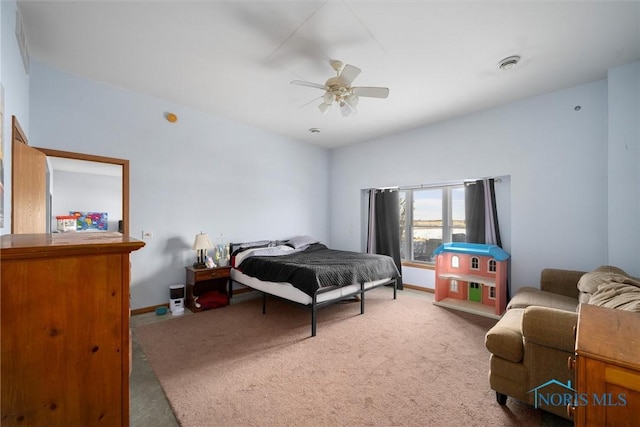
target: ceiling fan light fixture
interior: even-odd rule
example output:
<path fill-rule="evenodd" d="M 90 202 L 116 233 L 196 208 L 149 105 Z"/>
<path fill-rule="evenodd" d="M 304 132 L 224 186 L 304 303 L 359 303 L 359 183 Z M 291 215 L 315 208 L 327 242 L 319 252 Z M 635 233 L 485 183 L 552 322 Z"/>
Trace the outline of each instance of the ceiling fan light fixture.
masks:
<path fill-rule="evenodd" d="M 342 114 L 343 117 L 349 116 L 352 112 L 352 109 L 350 105 L 344 101 L 340 101 L 339 106 L 340 106 L 340 110 Z"/>
<path fill-rule="evenodd" d="M 332 104 L 328 103 L 322 102 L 318 107 L 322 114 L 326 114 L 329 109 L 331 105 Z"/>
<path fill-rule="evenodd" d="M 346 97 L 345 98 L 345 102 L 351 107 L 355 109 L 355 108 L 358 104 L 359 100 L 358 96 L 354 94 L 350 94 Z"/>
<path fill-rule="evenodd" d="M 323 101 L 318 107 L 321 112 L 325 115 L 333 103 L 337 104 L 343 116 L 348 116 L 357 113 L 356 105 L 357 107 L 360 97 L 381 98 L 387 98 L 389 94 L 389 89 L 385 87 L 359 87 L 352 86 L 353 80 L 360 74 L 361 70 L 353 65 L 347 64 L 335 60 L 330 63 L 337 73 L 336 77 L 331 77 L 326 81 L 324 85 L 300 80 L 294 80 L 290 82 L 293 84 L 321 89 L 325 92 L 316 100 L 322 97 Z M 311 104 L 314 100 L 304 105 L 305 106 Z"/>
<path fill-rule="evenodd" d="M 513 55 L 515 56 L 510 56 L 501 60 L 498 64 L 498 68 L 505 71 L 513 69 L 519 62 L 521 58 L 517 55 Z"/>
<path fill-rule="evenodd" d="M 323 96 L 324 103 L 329 104 L 331 104 L 334 100 L 334 94 L 328 91 Z"/>

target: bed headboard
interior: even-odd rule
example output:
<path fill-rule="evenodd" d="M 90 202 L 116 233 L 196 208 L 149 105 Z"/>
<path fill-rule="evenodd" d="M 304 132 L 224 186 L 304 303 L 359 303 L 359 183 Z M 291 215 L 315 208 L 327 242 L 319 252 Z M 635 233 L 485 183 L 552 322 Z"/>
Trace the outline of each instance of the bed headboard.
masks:
<path fill-rule="evenodd" d="M 295 249 L 302 246 L 320 242 L 320 240 L 308 235 L 299 235 L 283 240 L 263 240 L 235 243 L 229 243 L 229 248 L 231 256 L 235 255 L 240 249 L 244 249 L 266 247 L 270 247 L 288 244 Z"/>
<path fill-rule="evenodd" d="M 232 256 L 240 249 L 244 249 L 264 247 L 269 247 L 277 245 L 275 240 L 260 240 L 257 241 L 229 243 L 230 252 Z"/>

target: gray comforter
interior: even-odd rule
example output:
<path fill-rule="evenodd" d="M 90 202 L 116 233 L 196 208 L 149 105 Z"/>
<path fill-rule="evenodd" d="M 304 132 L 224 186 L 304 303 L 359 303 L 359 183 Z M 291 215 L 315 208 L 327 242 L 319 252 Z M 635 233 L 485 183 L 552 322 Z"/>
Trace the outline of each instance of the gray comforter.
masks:
<path fill-rule="evenodd" d="M 308 295 L 313 296 L 318 289 L 329 286 L 343 286 L 389 278 L 398 278 L 400 274 L 392 258 L 385 255 L 369 254 L 329 249 L 325 245 L 319 243 L 310 245 L 307 249 L 284 255 L 272 256 L 252 256 L 244 259 L 237 268 L 245 274 L 264 281 L 281 282 L 288 282 Z"/>

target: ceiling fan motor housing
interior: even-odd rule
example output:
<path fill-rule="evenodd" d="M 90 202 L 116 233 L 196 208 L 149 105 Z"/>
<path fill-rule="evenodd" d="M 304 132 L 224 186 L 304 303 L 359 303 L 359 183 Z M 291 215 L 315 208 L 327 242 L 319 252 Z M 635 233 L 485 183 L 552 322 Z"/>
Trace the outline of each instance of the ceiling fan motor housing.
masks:
<path fill-rule="evenodd" d="M 336 101 L 349 95 L 353 92 L 350 87 L 341 85 L 337 77 L 333 77 L 328 79 L 325 85 L 326 90 L 333 95 Z"/>

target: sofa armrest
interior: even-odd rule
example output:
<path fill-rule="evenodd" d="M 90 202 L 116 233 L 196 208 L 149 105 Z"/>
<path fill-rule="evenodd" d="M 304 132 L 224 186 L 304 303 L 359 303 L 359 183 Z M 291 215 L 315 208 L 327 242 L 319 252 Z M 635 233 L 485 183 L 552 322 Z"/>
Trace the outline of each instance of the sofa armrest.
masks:
<path fill-rule="evenodd" d="M 577 285 L 580 279 L 586 272 L 561 269 L 546 268 L 541 271 L 540 288 L 541 290 L 558 294 L 578 299 L 579 292 Z"/>
<path fill-rule="evenodd" d="M 531 306 L 524 309 L 522 320 L 522 332 L 525 343 L 532 343 L 572 353 L 575 351 L 575 342 L 574 327 L 577 325 L 578 313 L 539 306 Z"/>

